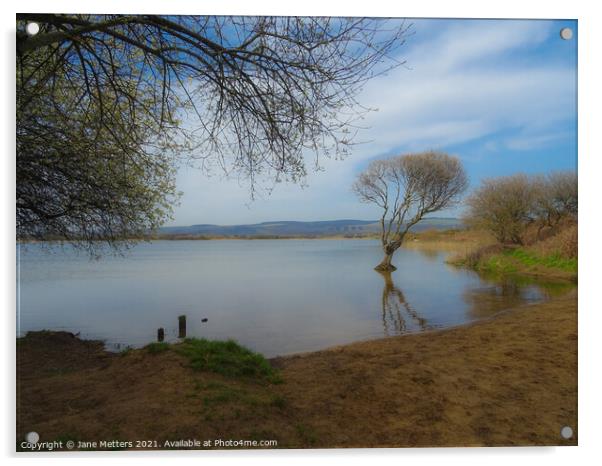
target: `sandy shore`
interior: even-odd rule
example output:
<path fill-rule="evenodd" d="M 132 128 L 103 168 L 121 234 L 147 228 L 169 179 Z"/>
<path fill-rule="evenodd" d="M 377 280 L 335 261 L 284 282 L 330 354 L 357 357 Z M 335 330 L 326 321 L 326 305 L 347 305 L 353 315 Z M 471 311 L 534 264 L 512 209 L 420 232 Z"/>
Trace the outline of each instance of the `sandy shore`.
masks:
<path fill-rule="evenodd" d="M 518 308 L 486 321 L 452 329 L 353 344 L 335 349 L 280 360 L 287 382 L 286 390 L 312 425 L 336 426 L 329 434 L 332 444 L 342 446 L 541 445 L 576 444 L 576 439 L 562 440 L 558 432 L 566 424 L 577 430 L 577 329 L 576 296 L 572 294 L 548 303 Z"/>
<path fill-rule="evenodd" d="M 171 350 L 157 355 L 139 349 L 120 356 L 104 352 L 100 342 L 86 342 L 63 333 L 37 333 L 18 341 L 17 440 L 32 430 L 39 432 L 42 440 L 64 440 L 85 441 L 155 439 L 159 441 L 183 439 L 276 439 L 280 448 L 319 447 L 402 447 L 502 445 L 577 445 L 577 307 L 575 291 L 546 303 L 520 307 L 488 320 L 452 329 L 357 343 L 321 351 L 271 360 L 281 371 L 283 383 L 277 385 L 245 379 L 230 379 L 216 374 L 193 371 L 182 357 Z M 570 426 L 576 434 L 568 440 L 559 435 L 563 426 Z"/>

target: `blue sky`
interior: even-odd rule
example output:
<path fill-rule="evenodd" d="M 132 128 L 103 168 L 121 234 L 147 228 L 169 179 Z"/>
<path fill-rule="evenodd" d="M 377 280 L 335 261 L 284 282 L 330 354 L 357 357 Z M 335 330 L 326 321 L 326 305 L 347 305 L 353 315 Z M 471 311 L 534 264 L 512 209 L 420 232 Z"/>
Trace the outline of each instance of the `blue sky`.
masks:
<path fill-rule="evenodd" d="M 309 173 L 305 185 L 280 184 L 270 193 L 260 191 L 258 198 L 251 202 L 245 180 L 231 179 L 215 174 L 210 178 L 198 170 L 183 167 L 178 174 L 177 185 L 183 196 L 170 225 L 185 225 L 199 223 L 234 224 L 279 220 L 326 220 L 348 218 L 371 220 L 379 217 L 377 208 L 358 202 L 349 188 L 357 175 L 372 159 L 431 149 L 440 150 L 457 156 L 463 161 L 473 188 L 484 178 L 511 174 L 516 172 L 537 173 L 576 168 L 577 150 L 577 21 L 521 20 L 412 20 L 413 34 L 399 52 L 406 65 L 370 82 L 359 97 L 361 103 L 379 111 L 370 113 L 362 123 L 366 128 L 357 138 L 369 142 L 357 146 L 345 160 L 321 159 L 322 171 Z M 560 39 L 559 31 L 564 27 L 573 28 L 573 40 Z M 461 207 L 437 214 L 441 216 L 455 216 L 461 214 Z"/>

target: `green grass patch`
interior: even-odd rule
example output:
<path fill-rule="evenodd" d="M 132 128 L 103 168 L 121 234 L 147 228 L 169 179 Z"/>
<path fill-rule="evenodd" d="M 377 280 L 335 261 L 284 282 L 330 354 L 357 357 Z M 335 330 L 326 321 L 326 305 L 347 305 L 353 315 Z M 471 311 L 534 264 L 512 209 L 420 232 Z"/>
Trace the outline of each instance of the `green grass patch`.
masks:
<path fill-rule="evenodd" d="M 487 272 L 491 272 L 499 274 L 515 274 L 517 270 L 516 264 L 509 258 L 504 254 L 499 255 L 493 255 L 488 257 L 482 262 L 477 265 L 477 269 L 483 271 Z"/>
<path fill-rule="evenodd" d="M 205 339 L 188 338 L 174 347 L 175 351 L 184 356 L 188 359 L 192 368 L 196 370 L 213 372 L 230 377 L 242 377 L 262 378 L 276 384 L 281 380 L 276 371 L 263 356 L 244 347 L 232 340 L 224 341 L 213 341 Z"/>
<path fill-rule="evenodd" d="M 145 349 L 151 354 L 157 354 L 162 353 L 169 350 L 170 349 L 170 345 L 168 343 L 164 342 L 155 342 L 149 344 L 145 346 Z"/>
<path fill-rule="evenodd" d="M 576 273 L 578 266 L 577 258 L 570 259 L 562 258 L 559 254 L 555 254 L 543 257 L 537 255 L 523 249 L 516 249 L 505 253 L 507 255 L 517 260 L 523 264 L 529 266 L 543 266 L 549 268 L 558 269 L 563 271 Z"/>
<path fill-rule="evenodd" d="M 490 273 L 500 275 L 515 275 L 525 272 L 543 272 L 545 268 L 551 272 L 555 271 L 577 275 L 578 264 L 577 259 L 567 259 L 557 254 L 542 256 L 523 248 L 514 248 L 491 254 L 483 254 L 471 262 L 467 258 L 464 263 L 460 260 L 455 260 L 454 265 L 460 265 L 469 266 L 481 272 Z"/>

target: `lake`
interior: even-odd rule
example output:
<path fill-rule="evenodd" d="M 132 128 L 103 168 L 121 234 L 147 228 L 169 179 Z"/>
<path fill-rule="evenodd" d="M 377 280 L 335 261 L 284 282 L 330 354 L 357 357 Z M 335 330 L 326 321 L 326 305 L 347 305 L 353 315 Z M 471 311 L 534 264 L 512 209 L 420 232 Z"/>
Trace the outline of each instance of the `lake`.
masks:
<path fill-rule="evenodd" d="M 102 339 L 111 350 L 142 346 L 156 340 L 157 328 L 164 327 L 167 341 L 177 341 L 178 315 L 187 315 L 188 336 L 234 340 L 269 357 L 297 352 L 310 351 L 356 341 L 453 326 L 484 318 L 519 304 L 539 302 L 564 288 L 543 283 L 519 281 L 515 279 L 496 280 L 445 264 L 445 253 L 427 253 L 412 249 L 399 249 L 393 261 L 399 269 L 386 277 L 372 269 L 383 258 L 377 240 L 344 240 L 254 240 L 156 241 L 137 245 L 122 257 L 107 255 L 96 260 L 69 247 L 48 250 L 40 244 L 18 245 L 18 300 L 17 333 L 22 335 L 31 330 L 62 330 L 79 333 L 82 338 Z"/>

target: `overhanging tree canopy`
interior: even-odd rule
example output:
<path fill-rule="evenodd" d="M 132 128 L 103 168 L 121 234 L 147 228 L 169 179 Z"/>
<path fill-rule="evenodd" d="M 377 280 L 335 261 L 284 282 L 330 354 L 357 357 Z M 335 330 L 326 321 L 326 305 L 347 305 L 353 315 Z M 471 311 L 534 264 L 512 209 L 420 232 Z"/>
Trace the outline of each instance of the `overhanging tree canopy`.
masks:
<path fill-rule="evenodd" d="M 44 189 L 46 175 L 33 164 L 45 151 L 39 141 L 51 140 L 53 133 L 60 134 L 52 148 L 54 166 L 100 156 L 110 159 L 113 152 L 122 165 L 138 166 L 138 186 L 153 169 L 153 156 L 190 156 L 203 168 L 219 167 L 246 177 L 253 188 L 259 176 L 275 180 L 299 181 L 306 173 L 305 155 L 309 151 L 318 156 L 343 156 L 354 142 L 355 122 L 367 109 L 355 100 L 365 81 L 400 64 L 394 57 L 410 28 L 405 22 L 360 18 L 234 17 L 18 14 L 17 49 L 17 185 L 18 235 L 39 237 L 55 231 L 47 219 L 68 216 L 70 211 L 55 194 L 56 188 Z M 113 237 L 159 223 L 169 214 L 168 201 L 175 194 L 168 176 L 163 199 L 157 189 L 146 195 L 163 205 L 148 222 L 148 215 L 122 215 L 119 223 L 136 222 L 135 228 L 112 228 Z M 37 21 L 42 29 L 32 38 L 21 32 L 26 21 Z M 132 178 L 118 186 L 122 199 L 133 199 Z M 53 207 L 39 216 L 35 208 L 42 203 Z M 164 158 L 156 162 L 165 176 L 169 171 Z M 62 182 L 68 187 L 72 175 L 64 172 Z M 75 128 L 70 128 L 70 118 L 76 118 Z M 77 221 L 69 227 L 77 231 Z M 82 169 L 95 169 L 85 163 Z"/>

